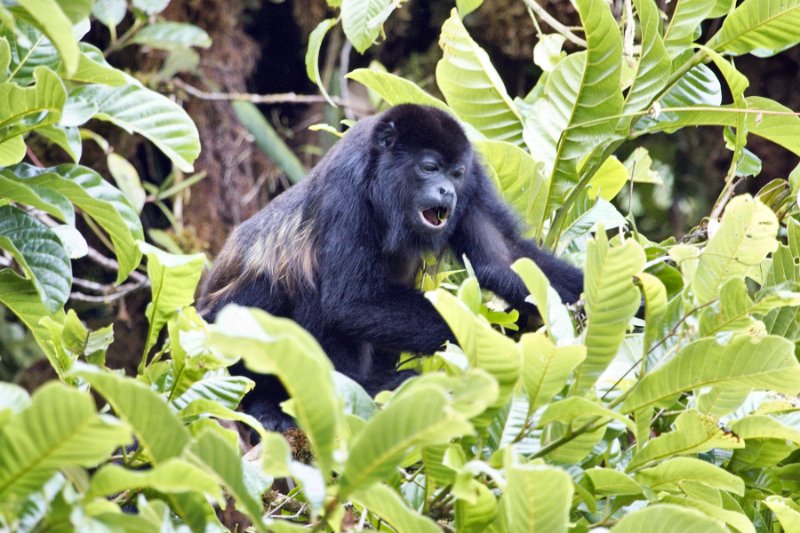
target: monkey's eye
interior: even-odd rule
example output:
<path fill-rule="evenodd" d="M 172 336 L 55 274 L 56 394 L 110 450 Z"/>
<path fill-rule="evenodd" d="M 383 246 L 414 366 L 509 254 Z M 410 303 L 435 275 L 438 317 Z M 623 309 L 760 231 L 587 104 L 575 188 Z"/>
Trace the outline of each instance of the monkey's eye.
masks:
<path fill-rule="evenodd" d="M 439 170 L 438 165 L 432 162 L 423 162 L 420 166 L 420 167 L 424 172 L 431 173 L 437 172 Z"/>
<path fill-rule="evenodd" d="M 459 179 L 463 177 L 464 175 L 465 169 L 461 167 L 452 171 L 451 176 L 455 179 Z"/>

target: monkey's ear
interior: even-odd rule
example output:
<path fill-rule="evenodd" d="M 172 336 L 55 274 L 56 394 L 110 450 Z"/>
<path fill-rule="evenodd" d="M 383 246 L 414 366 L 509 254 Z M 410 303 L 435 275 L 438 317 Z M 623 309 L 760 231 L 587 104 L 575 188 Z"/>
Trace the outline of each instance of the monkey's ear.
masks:
<path fill-rule="evenodd" d="M 398 132 L 394 122 L 390 120 L 388 121 L 382 121 L 376 126 L 376 130 L 374 136 L 374 141 L 379 148 L 388 148 L 394 145 L 398 136 Z"/>

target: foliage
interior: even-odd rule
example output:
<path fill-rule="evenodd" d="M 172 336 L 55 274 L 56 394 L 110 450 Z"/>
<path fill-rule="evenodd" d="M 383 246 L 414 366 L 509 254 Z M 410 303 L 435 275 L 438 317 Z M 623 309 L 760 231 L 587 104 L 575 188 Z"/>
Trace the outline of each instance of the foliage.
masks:
<path fill-rule="evenodd" d="M 235 506 L 258 530 L 293 531 L 308 522 L 322 529 L 365 528 L 434 532 L 441 525 L 460 531 L 583 531 L 604 527 L 616 531 L 795 531 L 800 518 L 798 472 L 800 453 L 800 366 L 796 356 L 800 325 L 800 225 L 797 206 L 773 183 L 756 196 L 733 194 L 733 186 L 754 157 L 745 150 L 748 134 L 758 135 L 800 155 L 800 117 L 763 96 L 745 96 L 748 83 L 730 57 L 747 53 L 765 57 L 797 44 L 798 1 L 745 0 L 733 10 L 733 2 L 681 0 L 664 24 L 654 0 L 636 0 L 618 21 L 603 0 L 576 0 L 586 44 L 578 52 L 535 54 L 543 73 L 525 98 L 511 99 L 485 51 L 472 40 L 457 11 L 443 24 L 436 78 L 443 101 L 396 75 L 364 68 L 348 74 L 391 104 L 415 101 L 447 109 L 464 123 L 502 194 L 531 228 L 531 235 L 585 267 L 586 285 L 583 306 L 566 307 L 533 262 L 523 258 L 513 265 L 541 314 L 543 327 L 510 338 L 500 329 L 507 320 L 469 274 L 453 293 L 441 287 L 426 293 L 459 340 L 422 363 L 423 373 L 373 400 L 355 383 L 337 374 L 313 338 L 290 321 L 231 305 L 209 326 L 191 306 L 204 258 L 162 253 L 143 241 L 135 203 L 89 168 L 79 166 L 80 129 L 92 116 L 148 137 L 180 169 L 188 169 L 197 153 L 197 132 L 178 106 L 107 64 L 93 47 L 72 39 L 71 22 L 80 27 L 89 13 L 111 28 L 120 22 L 119 2 L 50 2 L 29 13 L 26 2 L 0 11 L 4 32 L 0 45 L 0 159 L 0 243 L 10 266 L 0 271 L 0 300 L 29 328 L 60 378 L 30 395 L 15 385 L 0 383 L 0 524 L 18 532 L 66 524 L 79 528 L 146 530 L 184 525 L 195 531 L 224 529 L 213 507 Z M 632 168 L 613 157 L 622 144 L 653 133 L 703 125 L 723 125 L 732 153 L 725 191 L 689 241 L 650 242 L 610 201 L 625 188 L 653 185 L 648 169 Z M 153 299 L 146 313 L 150 329 L 136 378 L 105 369 L 104 353 L 112 339 L 108 329 L 91 331 L 65 306 L 72 281 L 69 264 L 82 240 L 75 228 L 76 209 L 106 231 L 119 263 L 119 283 L 146 257 Z M 276 375 L 291 393 L 290 409 L 308 440 L 302 447 L 234 409 L 253 384 L 225 370 L 241 357 L 249 368 Z M 398 1 L 341 0 L 344 33 L 359 51 L 371 46 Z M 157 13 L 166 2 L 133 1 L 138 28 L 152 28 L 114 42 L 150 40 L 166 48 L 207 43 L 195 30 L 147 26 L 145 13 Z M 41 135 L 65 149 L 74 162 L 43 169 L 22 162 L 30 135 Z M 260 435 L 261 445 L 242 459 L 236 433 L 212 419 L 240 422 Z M 322 23 L 310 40 L 308 74 L 317 81 L 316 56 L 333 19 Z M 275 478 L 291 477 L 295 490 L 261 504 Z M 695 28 L 710 17 L 724 17 L 717 33 L 699 44 Z M 562 39 L 539 36 L 550 44 L 576 38 L 566 27 Z M 480 6 L 480 2 L 457 2 L 462 15 Z M 732 102 L 721 106 L 721 83 L 727 83 Z M 97 410 L 89 389 L 108 405 Z M 649 160 L 639 149 L 633 167 Z M 314 457 L 302 462 L 303 448 Z"/>

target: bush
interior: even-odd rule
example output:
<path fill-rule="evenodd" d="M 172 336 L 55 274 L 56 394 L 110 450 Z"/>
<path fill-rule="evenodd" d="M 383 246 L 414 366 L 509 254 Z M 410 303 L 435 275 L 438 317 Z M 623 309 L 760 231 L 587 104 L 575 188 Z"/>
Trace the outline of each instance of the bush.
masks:
<path fill-rule="evenodd" d="M 586 282 L 583 309 L 567 308 L 531 260 L 513 264 L 542 315 L 543 327 L 511 338 L 502 332 L 510 317 L 495 311 L 469 272 L 452 292 L 427 279 L 428 297 L 455 331 L 458 342 L 420 363 L 424 373 L 374 401 L 356 384 L 335 371 L 313 338 L 291 321 L 237 306 L 225 308 L 214 325 L 205 324 L 191 305 L 205 259 L 202 255 L 170 255 L 143 242 L 136 180 L 108 184 L 96 171 L 78 164 L 82 138 L 99 138 L 83 128 L 90 118 L 105 120 L 149 139 L 182 171 L 189 171 L 200 147 L 195 127 L 178 105 L 105 62 L 100 50 L 74 39 L 73 27 L 85 29 L 93 2 L 55 1 L 1 9 L 0 74 L 0 244 L 6 260 L 0 274 L 0 300 L 27 326 L 60 378 L 29 394 L 16 385 L 0 382 L 0 523 L 16 532 L 51 527 L 149 530 L 181 525 L 195 531 L 223 529 L 214 507 L 236 507 L 259 530 L 390 528 L 397 531 L 584 531 L 611 527 L 615 531 L 797 531 L 800 366 L 795 355 L 800 328 L 800 224 L 795 201 L 800 173 L 766 185 L 756 196 L 734 194 L 735 183 L 760 165 L 746 147 L 748 135 L 760 136 L 800 155 L 800 117 L 767 97 L 745 96 L 748 82 L 730 59 L 740 54 L 772 55 L 798 43 L 799 2 L 681 0 L 665 24 L 653 0 L 634 0 L 617 20 L 603 0 L 576 0 L 584 38 L 563 27 L 560 34 L 541 35 L 533 58 L 543 73 L 525 98 L 511 99 L 486 54 L 471 38 L 460 17 L 482 2 L 461 2 L 442 28 L 436 80 L 444 101 L 381 69 L 358 69 L 348 74 L 390 105 L 411 102 L 446 108 L 463 122 L 505 198 L 531 228 L 529 235 L 584 267 Z M 615 157 L 623 143 L 654 133 L 708 125 L 722 126 L 732 155 L 724 189 L 711 212 L 689 239 L 652 242 L 612 202 L 623 190 L 651 186 L 657 179 L 641 146 L 624 163 Z M 114 338 L 110 327 L 91 332 L 66 305 L 72 281 L 70 260 L 88 251 L 75 225 L 76 210 L 105 232 L 118 262 L 117 283 L 124 282 L 145 255 L 152 300 L 146 314 L 150 326 L 137 377 L 127 377 L 105 367 L 105 351 Z M 225 370 L 241 357 L 251 369 L 277 375 L 291 394 L 290 409 L 307 440 L 266 432 L 255 419 L 234 410 L 253 384 Z M 343 1 L 339 18 L 323 21 L 309 40 L 308 73 L 318 82 L 316 63 L 325 32 L 341 21 L 345 34 L 360 52 L 371 45 L 396 4 L 377 0 Z M 165 2 L 133 1 L 136 31 L 120 38 L 116 47 L 138 39 L 166 47 L 208 44 L 200 29 L 165 27 L 150 18 Z M 24 162 L 27 141 L 35 134 L 62 148 L 73 162 L 46 168 Z M 212 419 L 241 422 L 261 435 L 257 450 L 241 458 L 236 433 Z M 93 17 L 113 28 L 121 20 L 112 2 L 97 2 Z M 703 44 L 695 42 L 701 22 L 723 16 L 719 30 Z M 566 38 L 578 44 L 578 52 L 561 51 Z M 310 462 L 297 459 L 303 449 L 314 456 Z M 732 100 L 722 105 L 723 82 Z M 646 320 L 635 318 L 643 301 Z M 103 399 L 98 409 L 89 391 Z"/>

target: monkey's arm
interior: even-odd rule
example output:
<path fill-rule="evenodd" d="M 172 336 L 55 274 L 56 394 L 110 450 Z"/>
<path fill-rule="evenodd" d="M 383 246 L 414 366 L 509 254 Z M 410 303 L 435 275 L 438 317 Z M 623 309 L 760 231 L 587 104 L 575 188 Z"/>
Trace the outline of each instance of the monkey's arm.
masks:
<path fill-rule="evenodd" d="M 459 256 L 466 255 L 473 267 L 481 285 L 499 295 L 516 308 L 521 308 L 528 293 L 520 278 L 509 268 L 512 263 L 523 256 L 533 260 L 543 272 L 566 304 L 578 301 L 583 287 L 583 275 L 580 270 L 542 250 L 532 241 L 524 239 L 521 235 L 512 214 L 493 191 L 483 191 L 462 216 L 452 242 L 454 251 Z"/>

